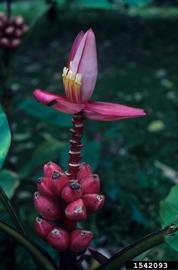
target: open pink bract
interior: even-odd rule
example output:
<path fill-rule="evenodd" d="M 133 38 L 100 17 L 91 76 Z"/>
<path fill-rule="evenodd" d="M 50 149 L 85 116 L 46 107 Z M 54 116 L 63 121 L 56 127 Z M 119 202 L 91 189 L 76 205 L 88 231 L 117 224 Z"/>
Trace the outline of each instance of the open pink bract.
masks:
<path fill-rule="evenodd" d="M 88 118 L 94 120 L 107 121 L 120 120 L 126 118 L 130 118 L 137 117 L 145 115 L 144 110 L 113 103 L 89 101 L 89 100 L 92 95 L 96 82 L 98 69 L 97 68 L 97 60 L 96 45 L 95 36 L 91 28 L 86 33 L 80 32 L 77 36 L 72 46 L 67 65 L 63 70 L 63 79 L 65 91 L 66 96 L 62 96 L 48 92 L 40 89 L 35 89 L 34 94 L 35 98 L 40 102 L 62 112 L 66 113 L 75 114 L 81 112 Z"/>

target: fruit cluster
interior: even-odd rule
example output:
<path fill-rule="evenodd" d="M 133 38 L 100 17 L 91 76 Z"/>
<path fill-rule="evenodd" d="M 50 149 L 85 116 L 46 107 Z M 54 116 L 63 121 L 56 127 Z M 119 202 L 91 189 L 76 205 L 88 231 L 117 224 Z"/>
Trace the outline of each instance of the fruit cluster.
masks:
<path fill-rule="evenodd" d="M 2 12 L 0 12 L 0 46 L 4 48 L 8 48 L 12 49 L 16 48 L 20 45 L 23 34 L 28 31 L 28 27 L 24 22 L 24 20 L 22 16 L 13 17 L 9 17 L 7 16 Z"/>
<path fill-rule="evenodd" d="M 34 204 L 40 216 L 35 219 L 35 228 L 40 237 L 47 241 L 56 249 L 59 251 L 65 251 L 69 249 L 74 252 L 83 252 L 89 245 L 93 237 L 92 232 L 77 228 L 78 221 L 79 222 L 87 219 L 88 215 L 97 211 L 103 206 L 105 200 L 103 195 L 99 195 L 100 191 L 100 180 L 98 175 L 93 175 L 90 166 L 87 164 L 82 163 L 79 168 L 77 179 L 71 180 L 68 176 L 59 166 L 52 162 L 49 162 L 44 165 L 44 177 L 40 178 L 37 183 L 37 191 L 34 195 Z"/>

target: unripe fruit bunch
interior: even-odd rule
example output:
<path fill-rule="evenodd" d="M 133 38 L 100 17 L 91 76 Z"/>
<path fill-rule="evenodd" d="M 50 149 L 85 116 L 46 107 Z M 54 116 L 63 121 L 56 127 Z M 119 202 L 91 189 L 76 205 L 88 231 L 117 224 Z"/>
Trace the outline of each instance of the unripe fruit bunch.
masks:
<path fill-rule="evenodd" d="M 65 172 L 56 164 L 52 162 L 49 162 L 44 165 L 44 176 L 38 179 L 37 184 L 37 191 L 34 195 L 34 203 L 39 215 L 35 221 L 35 227 L 36 231 L 41 238 L 47 241 L 52 246 L 59 251 L 65 251 L 70 249 L 72 251 L 78 253 L 85 251 L 88 247 L 93 237 L 93 233 L 87 230 L 79 229 L 77 228 L 78 222 L 88 219 L 89 214 L 96 212 L 103 206 L 105 199 L 103 195 L 100 195 L 100 180 L 98 176 L 93 174 L 89 164 L 81 164 L 78 172 L 77 179 L 71 180 Z"/>
<path fill-rule="evenodd" d="M 22 16 L 11 17 L 7 17 L 3 12 L 0 12 L 0 47 L 12 49 L 16 48 L 20 45 L 22 37 L 27 30 L 28 30 L 28 26 L 26 25 Z"/>

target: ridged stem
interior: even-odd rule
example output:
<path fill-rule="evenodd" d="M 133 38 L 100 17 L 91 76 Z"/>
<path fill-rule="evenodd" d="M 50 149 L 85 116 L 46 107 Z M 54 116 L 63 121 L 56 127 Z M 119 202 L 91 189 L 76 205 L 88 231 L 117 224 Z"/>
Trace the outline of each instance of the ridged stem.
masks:
<path fill-rule="evenodd" d="M 81 154 L 81 150 L 83 146 L 82 143 L 83 128 L 84 122 L 84 117 L 81 111 L 80 113 L 76 114 L 74 114 L 72 119 L 73 125 L 73 126 L 71 129 L 72 137 L 71 135 L 70 146 L 69 155 L 68 174 L 71 181 L 73 181 L 77 180 L 77 175 L 82 157 Z"/>

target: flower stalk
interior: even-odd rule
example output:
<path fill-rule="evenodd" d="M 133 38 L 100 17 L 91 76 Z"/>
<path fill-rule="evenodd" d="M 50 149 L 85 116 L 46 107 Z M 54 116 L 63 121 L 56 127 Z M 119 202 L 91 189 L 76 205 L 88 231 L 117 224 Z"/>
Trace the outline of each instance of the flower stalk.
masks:
<path fill-rule="evenodd" d="M 81 150 L 83 146 L 82 143 L 82 138 L 84 123 L 84 117 L 81 111 L 80 113 L 76 114 L 74 114 L 72 120 L 73 126 L 71 130 L 72 136 L 71 135 L 70 146 L 69 155 L 70 155 L 68 167 L 68 175 L 71 181 L 77 181 L 77 175 L 79 170 L 80 164 L 82 158 L 81 154 Z"/>
<path fill-rule="evenodd" d="M 65 251 L 67 252 L 60 253 L 60 266 L 59 270 L 81 270 L 83 269 L 80 262 L 78 262 L 76 257 L 75 253 L 74 253 L 70 251 Z"/>

